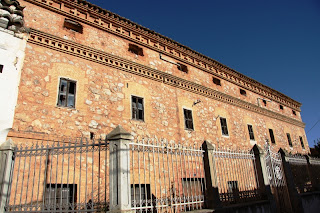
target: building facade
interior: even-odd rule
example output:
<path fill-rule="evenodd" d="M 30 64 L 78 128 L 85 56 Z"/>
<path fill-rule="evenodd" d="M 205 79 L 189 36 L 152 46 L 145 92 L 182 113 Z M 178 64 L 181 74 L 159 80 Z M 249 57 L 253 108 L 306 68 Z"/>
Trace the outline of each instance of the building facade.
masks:
<path fill-rule="evenodd" d="M 185 144 L 195 144 L 200 146 L 205 140 L 219 147 L 226 147 L 236 149 L 250 149 L 255 143 L 262 147 L 267 139 L 275 148 L 282 148 L 292 153 L 309 153 L 309 148 L 300 112 L 301 104 L 287 96 L 181 44 L 99 7 L 82 0 L 21 0 L 20 4 L 25 7 L 24 12 L 25 26 L 29 29 L 17 101 L 12 128 L 8 135 L 13 140 L 29 133 L 29 138 L 38 135 L 98 138 L 103 138 L 119 124 L 136 138 L 150 137 L 165 138 Z"/>

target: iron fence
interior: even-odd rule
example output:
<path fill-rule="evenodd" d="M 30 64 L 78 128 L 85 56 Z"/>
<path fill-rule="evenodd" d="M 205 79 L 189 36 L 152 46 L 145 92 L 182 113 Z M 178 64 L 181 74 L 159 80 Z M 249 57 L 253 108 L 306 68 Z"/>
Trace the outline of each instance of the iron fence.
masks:
<path fill-rule="evenodd" d="M 218 188 L 220 200 L 224 205 L 255 200 L 262 198 L 258 190 L 259 186 L 259 182 L 257 178 L 257 173 L 255 161 L 255 157 L 253 151 L 241 151 L 221 149 L 219 148 L 217 149 L 209 150 L 212 154 L 214 168 L 215 174 L 215 178 Z"/>
<path fill-rule="evenodd" d="M 200 148 L 193 147 L 189 147 L 179 144 L 170 143 L 164 140 L 160 141 L 152 139 L 138 141 L 130 144 L 131 148 L 131 191 L 132 209 L 138 211 L 159 212 L 181 212 L 191 210 L 202 209 L 204 202 L 204 193 L 206 188 L 205 181 L 205 177 L 203 165 L 203 155 L 204 151 Z"/>
<path fill-rule="evenodd" d="M 9 212 L 104 212 L 108 210 L 109 193 L 108 192 L 109 185 L 108 152 L 108 145 L 105 141 L 97 140 L 97 141 L 82 138 L 78 139 L 57 141 L 42 141 L 38 143 L 27 144 L 18 147 L 13 151 L 14 157 L 10 176 L 9 193 L 5 209 Z"/>

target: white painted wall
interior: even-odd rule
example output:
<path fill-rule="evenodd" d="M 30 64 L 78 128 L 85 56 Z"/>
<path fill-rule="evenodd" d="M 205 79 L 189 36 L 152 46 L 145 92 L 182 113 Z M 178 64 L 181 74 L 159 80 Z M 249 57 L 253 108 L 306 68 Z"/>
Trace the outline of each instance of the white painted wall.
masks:
<path fill-rule="evenodd" d="M 27 38 L 25 34 L 15 34 L 14 32 L 1 28 L 0 29 L 0 64 L 4 65 L 2 73 L 0 73 L 0 145 L 6 141 L 7 134 L 12 127 L 14 115 L 15 108 L 17 101 L 18 90 L 23 63 L 25 54 L 25 50 Z"/>

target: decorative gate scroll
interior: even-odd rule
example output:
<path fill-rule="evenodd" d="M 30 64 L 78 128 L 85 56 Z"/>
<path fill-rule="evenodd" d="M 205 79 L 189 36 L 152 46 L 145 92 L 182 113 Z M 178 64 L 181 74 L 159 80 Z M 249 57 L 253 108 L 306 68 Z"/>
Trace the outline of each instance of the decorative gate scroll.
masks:
<path fill-rule="evenodd" d="M 266 152 L 265 159 L 267 176 L 269 181 L 272 193 L 274 196 L 277 203 L 278 211 L 279 212 L 284 213 L 288 212 L 292 212 L 292 211 L 286 180 L 283 166 L 282 161 L 281 154 L 273 150 L 273 146 L 272 148 L 268 143 L 266 143 L 265 148 L 265 154 Z"/>

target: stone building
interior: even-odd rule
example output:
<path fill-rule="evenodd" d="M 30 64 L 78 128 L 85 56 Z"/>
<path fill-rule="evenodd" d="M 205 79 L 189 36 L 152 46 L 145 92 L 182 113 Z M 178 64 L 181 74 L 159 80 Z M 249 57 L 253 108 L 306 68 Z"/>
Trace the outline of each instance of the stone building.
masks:
<path fill-rule="evenodd" d="M 19 0 L 23 8 L 25 25 L 29 30 L 19 88 L 12 129 L 7 136 L 13 138 L 47 136 L 90 137 L 102 138 L 119 124 L 136 137 L 154 137 L 200 145 L 204 141 L 208 141 L 217 146 L 241 149 L 249 149 L 255 144 L 262 146 L 267 139 L 276 148 L 282 148 L 293 153 L 308 153 L 309 148 L 300 112 L 301 104 L 287 96 L 177 42 L 104 9 L 83 0 Z M 7 71 L 7 65 L 1 59 L 1 70 L 0 79 Z"/>

